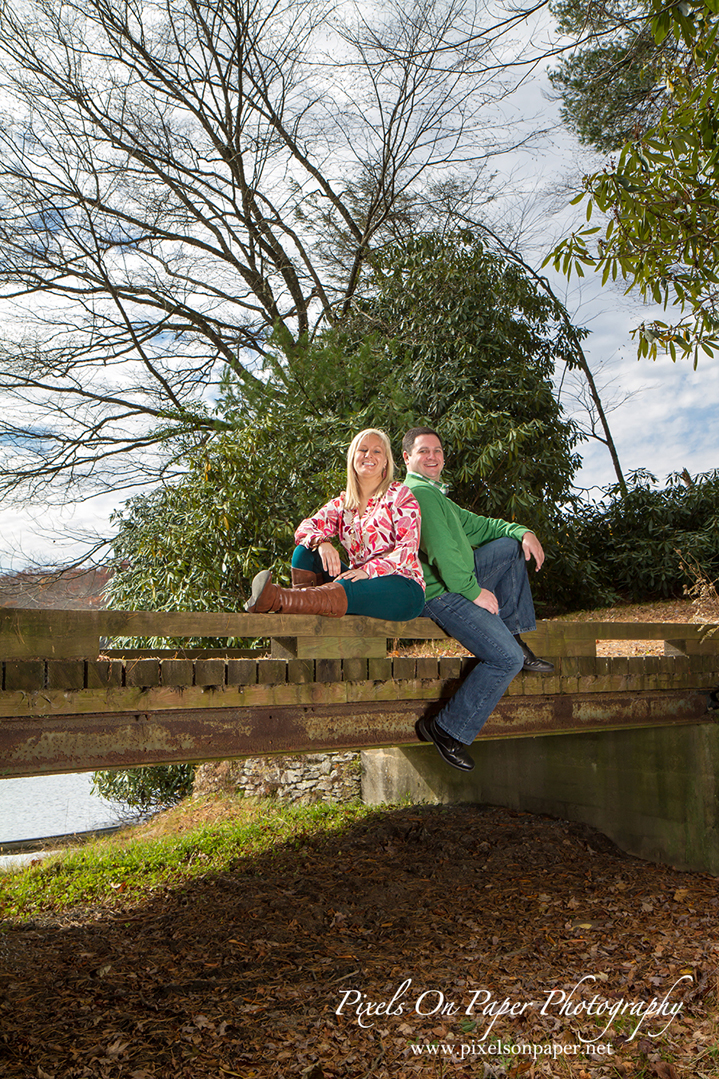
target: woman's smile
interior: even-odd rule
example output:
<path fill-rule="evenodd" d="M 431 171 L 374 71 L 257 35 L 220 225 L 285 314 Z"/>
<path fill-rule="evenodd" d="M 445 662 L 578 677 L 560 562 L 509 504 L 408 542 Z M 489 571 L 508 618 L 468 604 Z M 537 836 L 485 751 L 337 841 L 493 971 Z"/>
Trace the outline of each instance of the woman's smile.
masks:
<path fill-rule="evenodd" d="M 383 444 L 380 439 L 375 436 L 369 436 L 360 443 L 355 452 L 353 465 L 358 478 L 361 482 L 362 477 L 377 477 L 382 475 L 387 464 L 387 456 Z"/>

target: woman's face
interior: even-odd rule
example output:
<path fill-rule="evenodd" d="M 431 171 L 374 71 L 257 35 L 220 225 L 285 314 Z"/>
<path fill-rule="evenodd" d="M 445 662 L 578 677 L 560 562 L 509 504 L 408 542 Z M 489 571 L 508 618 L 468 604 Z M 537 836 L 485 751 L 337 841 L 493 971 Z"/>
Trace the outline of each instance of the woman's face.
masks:
<path fill-rule="evenodd" d="M 361 440 L 354 453 L 353 465 L 360 485 L 372 486 L 377 487 L 381 483 L 387 463 L 387 455 L 381 439 L 375 435 L 369 435 Z"/>

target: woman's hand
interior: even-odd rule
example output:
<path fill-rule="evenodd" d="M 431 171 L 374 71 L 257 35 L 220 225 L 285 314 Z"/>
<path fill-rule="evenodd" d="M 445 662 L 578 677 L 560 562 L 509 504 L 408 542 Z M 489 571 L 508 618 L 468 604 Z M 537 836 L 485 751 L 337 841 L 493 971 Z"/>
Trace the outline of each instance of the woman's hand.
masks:
<path fill-rule="evenodd" d="M 368 579 L 369 575 L 363 570 L 358 568 L 356 569 L 350 569 L 338 575 L 336 579 L 341 580 L 358 581 Z"/>
<path fill-rule="evenodd" d="M 325 572 L 334 578 L 339 575 L 341 568 L 341 561 L 338 553 L 332 543 L 328 541 L 324 541 L 318 546 L 317 551 L 320 557 Z"/>

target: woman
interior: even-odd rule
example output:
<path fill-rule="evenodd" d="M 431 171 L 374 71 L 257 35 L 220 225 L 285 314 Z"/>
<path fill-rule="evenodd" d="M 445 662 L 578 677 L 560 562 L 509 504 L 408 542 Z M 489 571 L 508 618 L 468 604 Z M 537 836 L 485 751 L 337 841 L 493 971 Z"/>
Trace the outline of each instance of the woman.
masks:
<path fill-rule="evenodd" d="M 347 451 L 347 485 L 345 491 L 300 524 L 295 534 L 296 547 L 292 560 L 292 589 L 282 588 L 272 583 L 270 571 L 261 571 L 253 580 L 251 597 L 245 605 L 246 611 L 320 614 L 338 618 L 347 613 L 403 621 L 419 616 L 424 606 L 424 579 L 418 556 L 420 513 L 417 501 L 405 485 L 393 480 L 394 466 L 388 435 L 378 429 L 365 429 L 355 436 Z M 330 539 L 337 538 L 349 555 L 350 567 L 344 565 Z"/>

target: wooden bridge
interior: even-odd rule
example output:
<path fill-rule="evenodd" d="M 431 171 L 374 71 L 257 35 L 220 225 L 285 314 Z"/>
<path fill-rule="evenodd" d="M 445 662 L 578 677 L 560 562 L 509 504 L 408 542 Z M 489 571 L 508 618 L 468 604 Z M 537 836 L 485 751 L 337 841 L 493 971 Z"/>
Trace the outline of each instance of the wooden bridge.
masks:
<path fill-rule="evenodd" d="M 447 641 L 444 633 L 427 618 L 401 623 L 356 617 L 329 619 L 312 616 L 121 611 L 53 611 L 0 608 L 0 654 L 3 658 L 0 694 L 0 777 L 20 776 L 295 752 L 417 745 L 413 723 L 433 703 L 451 695 L 475 659 L 459 656 L 398 654 L 397 641 Z M 480 740 L 714 722 L 719 667 L 719 627 L 677 624 L 545 622 L 525 638 L 537 654 L 554 659 L 553 675 L 518 675 L 481 733 Z M 119 649 L 106 647 L 114 637 L 238 639 L 261 636 L 271 640 L 268 650 Z M 596 640 L 639 639 L 664 641 L 664 655 L 608 658 L 596 656 Z"/>

